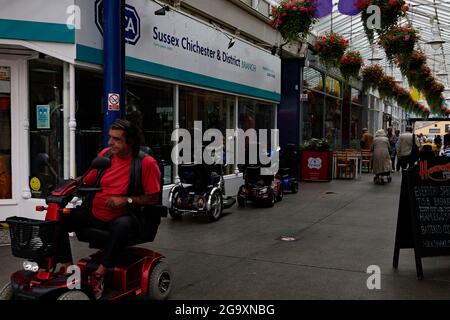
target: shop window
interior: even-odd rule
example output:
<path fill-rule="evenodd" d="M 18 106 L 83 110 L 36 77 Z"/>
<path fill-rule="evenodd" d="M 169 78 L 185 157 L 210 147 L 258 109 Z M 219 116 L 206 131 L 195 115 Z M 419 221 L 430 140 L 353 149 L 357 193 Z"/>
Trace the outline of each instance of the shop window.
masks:
<path fill-rule="evenodd" d="M 362 92 L 356 89 L 351 88 L 351 108 L 350 131 L 350 147 L 355 148 L 359 147 L 359 139 L 362 133 L 362 115 L 363 111 L 362 100 Z"/>
<path fill-rule="evenodd" d="M 258 11 L 264 15 L 267 16 L 269 16 L 270 12 L 270 4 L 268 2 L 261 0 L 259 0 L 258 3 Z"/>
<path fill-rule="evenodd" d="M 158 160 L 164 160 L 166 164 L 164 168 L 164 184 L 170 184 L 173 180 L 171 157 L 171 135 L 173 128 L 173 89 L 172 85 L 136 78 L 126 78 L 125 118 L 131 121 L 142 130 L 142 144 L 150 147 Z M 77 169 L 80 174 L 87 170 L 91 161 L 103 147 L 103 77 L 101 73 L 84 70 L 77 70 L 77 110 L 76 114 L 77 124 Z"/>
<path fill-rule="evenodd" d="M 341 97 L 341 83 L 337 80 L 328 76 L 326 76 L 325 85 L 325 92 L 331 95 L 338 96 L 336 97 Z"/>
<path fill-rule="evenodd" d="M 179 87 L 179 94 L 180 98 L 179 107 L 179 120 L 180 128 L 184 128 L 190 131 L 193 138 L 194 121 L 202 121 L 202 129 L 204 133 L 208 129 L 219 129 L 225 139 L 226 134 L 226 129 L 234 129 L 235 127 L 234 121 L 235 115 L 234 111 L 235 97 L 219 93 L 216 93 L 203 90 L 185 87 Z M 225 168 L 225 173 L 229 174 L 233 173 L 233 165 L 227 165 Z M 224 143 L 224 158 L 226 153 L 225 146 L 225 140 Z"/>
<path fill-rule="evenodd" d="M 173 145 L 171 139 L 173 128 L 174 115 L 173 96 L 173 86 L 169 84 L 136 78 L 128 78 L 126 82 L 126 118 L 140 127 L 143 133 L 143 144 L 150 147 L 158 161 L 164 160 L 164 172 L 160 172 L 164 177 L 164 184 L 171 184 L 173 181 L 173 165 L 171 159 L 171 153 Z"/>
<path fill-rule="evenodd" d="M 362 104 L 362 93 L 361 91 L 354 88 L 351 88 L 351 100 L 353 104 L 363 105 Z"/>
<path fill-rule="evenodd" d="M 101 73 L 79 69 L 76 69 L 76 116 L 77 127 L 76 134 L 76 162 L 78 175 L 82 174 L 88 169 L 91 162 L 103 147 L 103 77 Z"/>
<path fill-rule="evenodd" d="M 318 91 L 322 91 L 323 89 L 323 74 L 318 71 L 317 70 L 310 67 L 305 67 L 304 70 L 304 78 L 303 82 L 304 88 L 308 89 L 312 89 Z"/>
<path fill-rule="evenodd" d="M 266 103 L 244 98 L 239 98 L 239 106 L 238 127 L 245 131 L 249 129 L 255 129 L 257 134 L 260 129 L 267 129 L 267 149 L 270 150 L 271 148 L 271 132 L 270 130 L 275 128 L 275 105 L 270 103 Z M 248 150 L 248 141 L 246 138 L 246 150 Z M 257 144 L 261 143 L 258 135 L 258 139 Z M 249 160 L 246 158 L 246 162 Z"/>
<path fill-rule="evenodd" d="M 325 101 L 324 102 L 325 97 L 322 93 L 312 90 L 308 90 L 307 93 L 308 96 L 307 101 L 303 102 L 303 142 L 312 138 L 323 138 L 324 105 Z"/>
<path fill-rule="evenodd" d="M 325 137 L 328 141 L 333 149 L 340 149 L 342 145 L 342 131 L 341 127 L 342 115 L 342 100 L 330 96 L 326 96 L 326 101 L 325 124 Z"/>
<path fill-rule="evenodd" d="M 0 137 L 1 135 L 0 144 L 0 199 L 12 199 L 11 154 L 11 101 L 10 68 L 5 66 L 0 66 Z"/>
<path fill-rule="evenodd" d="M 55 172 L 59 177 L 63 177 L 63 152 L 64 148 L 63 143 L 63 86 L 62 79 L 63 75 L 62 66 L 62 62 L 49 59 L 29 60 L 29 103 L 30 139 L 30 170 L 31 178 L 35 178 L 39 179 L 40 183 L 31 188 L 32 197 L 39 198 L 46 197 L 57 180 L 50 169 L 37 161 L 39 153 L 46 153 L 49 157 L 49 163 Z M 40 188 L 36 187 L 40 184 Z"/>

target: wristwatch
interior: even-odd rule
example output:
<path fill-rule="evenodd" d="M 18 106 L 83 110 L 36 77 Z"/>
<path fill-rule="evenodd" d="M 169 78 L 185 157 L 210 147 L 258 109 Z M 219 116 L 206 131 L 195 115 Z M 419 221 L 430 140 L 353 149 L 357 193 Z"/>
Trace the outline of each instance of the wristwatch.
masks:
<path fill-rule="evenodd" d="M 127 197 L 127 202 L 128 204 L 132 204 L 133 203 L 133 199 L 131 197 Z"/>

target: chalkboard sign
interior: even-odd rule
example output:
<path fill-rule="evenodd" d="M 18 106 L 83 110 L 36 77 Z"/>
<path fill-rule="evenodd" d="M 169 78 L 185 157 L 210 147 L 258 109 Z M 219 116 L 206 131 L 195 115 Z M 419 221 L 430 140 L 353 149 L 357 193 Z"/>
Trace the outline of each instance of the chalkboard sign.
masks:
<path fill-rule="evenodd" d="M 398 268 L 399 252 L 400 249 L 409 248 L 414 248 L 417 275 L 419 279 L 423 279 L 423 272 L 421 259 L 424 257 L 443 256 L 450 255 L 450 158 L 442 157 L 426 161 L 422 161 L 415 168 L 403 171 L 396 233 L 393 264 L 394 268 Z"/>

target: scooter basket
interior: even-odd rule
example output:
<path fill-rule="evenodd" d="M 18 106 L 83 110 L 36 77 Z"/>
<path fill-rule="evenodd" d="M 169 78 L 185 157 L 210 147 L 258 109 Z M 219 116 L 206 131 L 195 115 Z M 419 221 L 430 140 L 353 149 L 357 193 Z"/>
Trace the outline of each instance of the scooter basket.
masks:
<path fill-rule="evenodd" d="M 56 235 L 58 225 L 56 221 L 47 221 L 37 220 L 20 217 L 11 217 L 6 219 L 9 226 L 11 241 L 12 254 L 17 257 L 33 260 L 37 260 L 51 256 L 54 252 Z"/>

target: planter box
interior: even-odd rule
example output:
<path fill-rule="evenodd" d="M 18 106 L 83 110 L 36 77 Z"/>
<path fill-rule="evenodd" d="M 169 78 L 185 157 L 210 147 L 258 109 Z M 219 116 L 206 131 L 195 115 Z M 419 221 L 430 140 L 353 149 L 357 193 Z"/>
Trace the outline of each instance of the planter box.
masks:
<path fill-rule="evenodd" d="M 301 151 L 301 181 L 310 181 L 327 182 L 331 181 L 331 173 L 332 165 L 331 167 L 332 153 L 329 151 Z"/>

